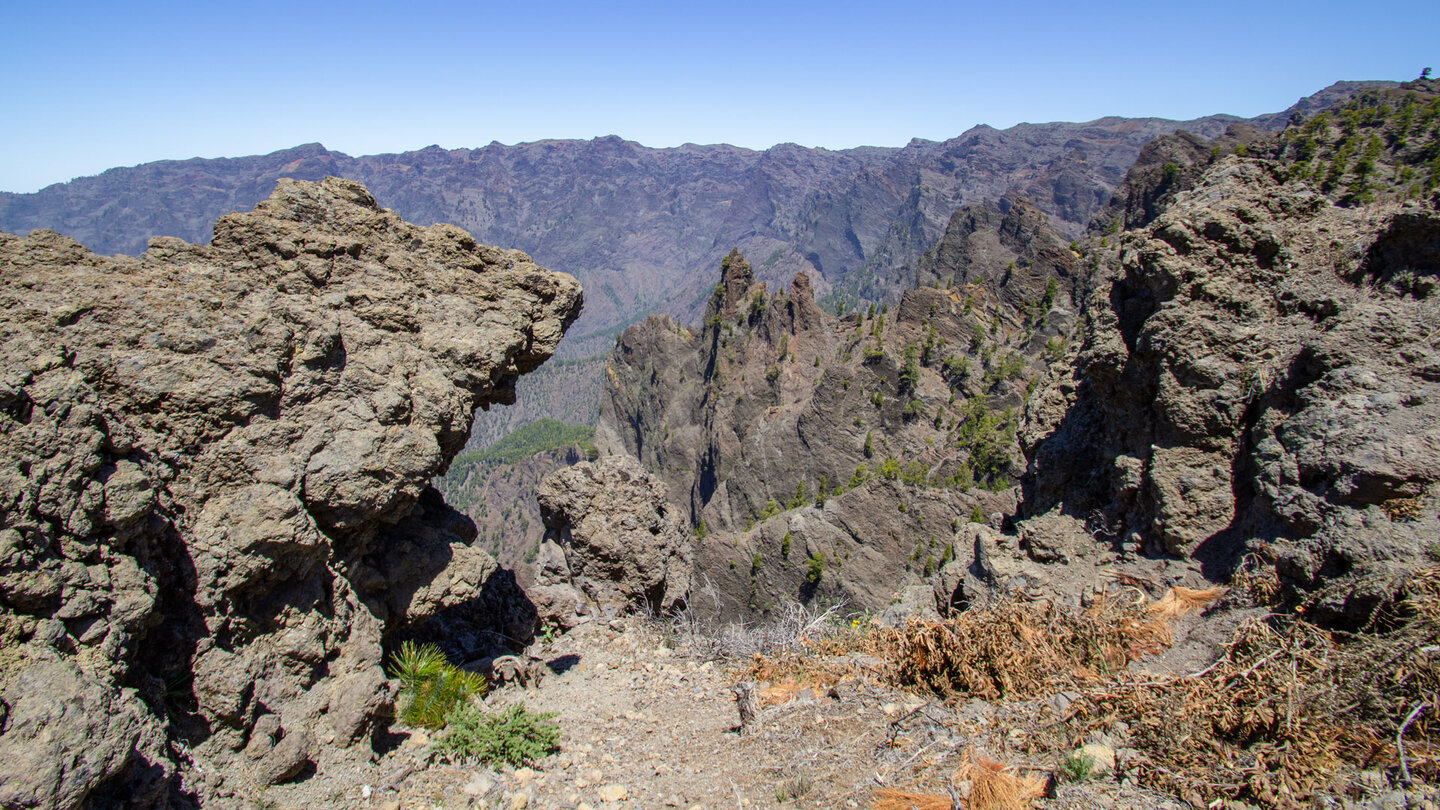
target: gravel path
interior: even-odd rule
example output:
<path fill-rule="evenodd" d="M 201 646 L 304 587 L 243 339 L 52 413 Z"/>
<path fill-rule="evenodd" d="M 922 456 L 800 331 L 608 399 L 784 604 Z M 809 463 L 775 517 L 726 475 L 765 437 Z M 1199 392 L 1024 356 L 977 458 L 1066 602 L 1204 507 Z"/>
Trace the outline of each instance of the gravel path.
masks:
<path fill-rule="evenodd" d="M 302 783 L 272 788 L 248 806 L 271 808 L 328 807 L 385 810 L 462 810 L 466 808 L 609 810 L 656 808 L 865 808 L 879 786 L 943 794 L 966 750 L 976 748 L 1042 777 L 1055 763 L 1025 755 L 1027 732 L 1015 718 L 1031 723 L 1047 715 L 1044 707 L 1008 707 L 1003 714 L 978 700 L 955 709 L 883 686 L 869 676 L 864 655 L 843 659 L 852 674 L 832 689 L 764 689 L 759 728 L 741 735 L 733 688 L 742 674 L 669 648 L 653 626 L 623 621 L 584 624 L 550 644 L 530 649 L 552 669 L 537 687 L 501 687 L 486 698 L 494 709 L 522 702 L 532 712 L 554 712 L 562 733 L 559 751 L 529 768 L 496 770 L 436 764 L 425 755 L 429 740 L 423 732 L 415 732 L 372 766 L 320 772 Z M 1035 803 L 1039 810 L 1091 808 L 1183 808 L 1181 804 L 1111 781 L 1062 787 L 1055 797 Z"/>

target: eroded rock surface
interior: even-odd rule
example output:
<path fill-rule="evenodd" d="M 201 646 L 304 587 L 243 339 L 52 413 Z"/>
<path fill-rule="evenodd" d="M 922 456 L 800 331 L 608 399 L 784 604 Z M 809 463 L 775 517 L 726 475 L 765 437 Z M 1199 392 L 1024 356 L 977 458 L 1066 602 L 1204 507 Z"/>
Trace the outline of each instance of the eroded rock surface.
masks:
<path fill-rule="evenodd" d="M 705 585 L 690 606 L 731 617 L 761 615 L 796 601 L 839 601 L 879 613 L 902 586 L 919 584 L 954 553 L 950 540 L 957 526 L 974 518 L 997 521 L 1016 503 L 1011 483 L 1023 468 L 1013 430 L 1028 384 L 1057 359 L 1076 317 L 1070 293 L 1079 264 L 1064 239 L 1043 224 L 1043 215 L 1017 198 L 1009 218 L 996 212 L 974 213 L 993 228 L 979 240 L 960 240 L 930 265 L 952 285 L 950 289 L 923 287 L 906 292 L 898 306 L 836 316 L 817 306 L 808 277 L 799 273 L 787 288 L 771 292 L 737 251 L 726 257 L 701 325 L 688 330 L 666 316 L 654 316 L 622 333 L 607 363 L 607 381 L 596 438 L 600 451 L 633 456 L 664 482 L 673 507 L 695 531 L 696 581 Z M 987 251 L 1002 220 L 1031 234 L 1050 251 L 1013 273 L 1015 283 L 1002 283 L 1007 261 Z"/>
<path fill-rule="evenodd" d="M 550 474 L 536 491 L 546 529 L 546 562 L 541 566 L 540 583 L 547 595 L 539 599 L 558 608 L 572 605 L 575 601 L 554 588 L 576 587 L 600 610 L 611 613 L 639 609 L 659 614 L 684 607 L 691 587 L 693 567 L 690 531 L 677 510 L 667 502 L 665 485 L 630 456 L 616 455 L 595 463 L 585 462 Z M 568 620 L 561 610 L 554 615 L 562 624 Z"/>
<path fill-rule="evenodd" d="M 1282 161 L 1229 156 L 1216 162 L 1145 227 L 1123 236 L 1110 276 L 1090 298 L 1083 345 L 1074 372 L 1057 378 L 1033 400 L 1024 437 L 1032 463 L 1018 532 L 1032 561 L 1055 554 L 1036 538 L 1039 522 L 1066 519 L 1104 543 L 1077 540 L 1068 547 L 1106 548 L 1112 559 L 1140 555 L 1193 561 L 1211 579 L 1224 580 L 1246 559 L 1274 562 L 1282 578 L 1321 621 L 1358 622 L 1398 592 L 1406 575 L 1440 539 L 1434 499 L 1440 475 L 1440 382 L 1433 370 L 1440 310 L 1433 294 L 1440 220 L 1430 203 L 1382 201 L 1339 207 Z"/>
<path fill-rule="evenodd" d="M 295 777 L 368 742 L 394 696 L 382 670 L 382 642 L 402 633 L 434 633 L 437 622 L 466 654 L 533 629 L 512 577 L 469 545 L 474 526 L 440 500 L 429 483 L 464 445 L 475 408 L 512 401 L 515 379 L 548 358 L 581 305 L 577 282 L 535 266 L 524 253 L 481 246 L 455 226 L 415 227 L 379 207 L 361 185 L 331 178 L 319 184 L 285 180 L 252 212 L 222 217 L 208 247 L 157 238 L 140 258 L 99 257 L 54 232 L 0 236 L 0 707 L 0 799 L 7 807 L 70 808 L 88 802 L 147 807 L 247 799 L 265 784 Z"/>

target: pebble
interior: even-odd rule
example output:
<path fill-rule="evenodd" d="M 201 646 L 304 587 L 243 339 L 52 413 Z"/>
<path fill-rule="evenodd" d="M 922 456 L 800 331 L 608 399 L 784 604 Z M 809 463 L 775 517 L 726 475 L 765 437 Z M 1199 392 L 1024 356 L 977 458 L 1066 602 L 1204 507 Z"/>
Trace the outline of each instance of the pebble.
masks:
<path fill-rule="evenodd" d="M 511 810 L 522 810 L 528 806 L 529 798 L 529 793 L 521 791 L 513 795 L 510 801 L 510 806 Z"/>
<path fill-rule="evenodd" d="M 464 785 L 463 790 L 465 794 L 474 797 L 482 796 L 487 794 L 492 790 L 494 785 L 491 780 L 479 774 L 476 774 Z"/>
<path fill-rule="evenodd" d="M 1113 773 L 1116 767 L 1116 752 L 1109 747 L 1095 743 L 1090 743 L 1080 747 L 1080 753 L 1089 757 L 1093 763 L 1091 772 L 1092 776 Z"/>
<path fill-rule="evenodd" d="M 602 801 L 609 802 L 617 802 L 624 801 L 628 795 L 628 790 L 625 786 L 616 784 L 603 785 L 599 790 L 598 794 Z"/>
<path fill-rule="evenodd" d="M 523 767 L 513 772 L 514 777 L 519 781 L 522 786 L 526 785 L 538 775 L 538 772 L 528 767 Z"/>

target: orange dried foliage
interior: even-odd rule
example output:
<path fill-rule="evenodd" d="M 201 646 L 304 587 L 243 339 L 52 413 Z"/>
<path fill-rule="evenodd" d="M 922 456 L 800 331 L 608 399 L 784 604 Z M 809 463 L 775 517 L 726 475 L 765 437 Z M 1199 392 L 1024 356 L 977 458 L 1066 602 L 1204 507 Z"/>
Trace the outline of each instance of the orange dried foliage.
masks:
<path fill-rule="evenodd" d="M 976 697 L 992 700 L 1035 697 L 1062 688 L 1093 682 L 1124 667 L 1141 656 L 1162 651 L 1173 641 L 1167 625 L 1147 612 L 1113 598 L 1102 598 L 1081 614 L 1051 602 L 1008 601 L 965 612 L 941 622 L 912 620 L 893 633 L 890 655 L 897 679 L 903 684 L 921 686 L 945 697 Z"/>
<path fill-rule="evenodd" d="M 1149 611 L 1156 616 L 1169 620 L 1176 620 L 1190 613 L 1202 610 L 1225 594 L 1228 590 L 1220 585 L 1205 589 L 1193 589 L 1181 586 L 1174 586 L 1159 600 L 1150 606 Z"/>
<path fill-rule="evenodd" d="M 872 799 L 871 810 L 952 810 L 955 806 L 950 797 L 935 794 L 906 792 L 887 788 L 877 791 Z"/>
<path fill-rule="evenodd" d="M 1032 801 L 1044 796 L 1046 785 L 1045 781 L 1017 775 L 1012 767 L 981 755 L 967 754 L 967 760 L 956 773 L 957 779 L 970 781 L 971 787 L 966 805 L 969 810 L 1028 810 Z"/>

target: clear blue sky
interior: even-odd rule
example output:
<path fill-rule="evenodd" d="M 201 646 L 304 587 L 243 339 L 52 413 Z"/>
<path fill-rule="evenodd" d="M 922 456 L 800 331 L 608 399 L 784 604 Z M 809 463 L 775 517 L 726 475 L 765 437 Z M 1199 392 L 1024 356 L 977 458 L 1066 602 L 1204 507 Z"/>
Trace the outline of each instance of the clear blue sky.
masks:
<path fill-rule="evenodd" d="M 982 122 L 1001 128 L 1023 121 L 1088 120 L 1106 115 L 1190 118 L 1212 113 L 1247 115 L 1276 111 L 1338 79 L 1413 79 L 1426 64 L 1440 68 L 1440 8 L 1431 0 L 1365 4 L 1319 0 L 1308 2 L 1106 3 L 921 0 L 885 4 L 836 1 L 695 3 L 684 2 L 367 2 L 105 3 L 7 0 L 0 9 L 0 190 L 27 191 L 118 166 L 163 159 L 259 154 L 315 140 L 353 155 L 413 150 L 435 143 L 448 148 L 615 134 L 651 146 L 725 142 L 758 149 L 787 140 L 809 146 L 902 145 L 911 138 L 946 139 Z"/>

